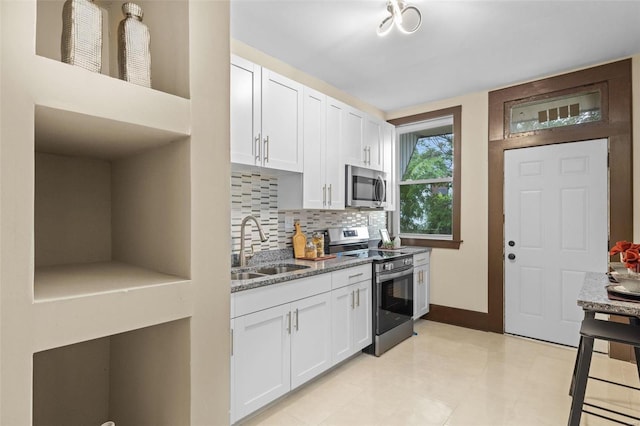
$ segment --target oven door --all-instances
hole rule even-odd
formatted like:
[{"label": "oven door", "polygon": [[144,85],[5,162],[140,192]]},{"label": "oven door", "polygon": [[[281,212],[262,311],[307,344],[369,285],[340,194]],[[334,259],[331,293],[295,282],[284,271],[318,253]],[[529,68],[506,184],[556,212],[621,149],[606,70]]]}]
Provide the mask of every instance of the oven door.
[{"label": "oven door", "polygon": [[413,313],[413,266],[399,270],[398,269],[391,271],[378,273],[376,280],[376,296],[377,302],[375,320],[375,329],[376,335],[381,335],[401,324],[412,319]]}]

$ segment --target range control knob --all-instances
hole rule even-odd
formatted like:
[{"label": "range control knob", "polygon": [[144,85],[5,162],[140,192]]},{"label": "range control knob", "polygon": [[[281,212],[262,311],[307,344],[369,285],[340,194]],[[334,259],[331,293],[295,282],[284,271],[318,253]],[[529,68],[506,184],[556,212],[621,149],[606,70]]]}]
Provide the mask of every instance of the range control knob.
[{"label": "range control knob", "polygon": [[388,271],[393,269],[394,267],[395,266],[391,263],[387,263],[383,265],[383,270],[387,270]]},{"label": "range control knob", "polygon": [[411,265],[412,263],[412,259],[408,258],[406,259],[404,259],[403,262],[404,265]]}]

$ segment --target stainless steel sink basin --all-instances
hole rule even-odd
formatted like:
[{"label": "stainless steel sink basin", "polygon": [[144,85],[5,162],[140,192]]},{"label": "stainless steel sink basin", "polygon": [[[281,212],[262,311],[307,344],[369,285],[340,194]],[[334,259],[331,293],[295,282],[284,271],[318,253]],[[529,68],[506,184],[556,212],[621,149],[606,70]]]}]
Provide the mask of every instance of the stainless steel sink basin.
[{"label": "stainless steel sink basin", "polygon": [[298,265],[278,265],[276,266],[272,266],[260,268],[256,270],[257,273],[262,274],[269,275],[273,275],[290,272],[302,269],[306,269],[310,266]]},{"label": "stainless steel sink basin", "polygon": [[231,276],[231,280],[243,280],[257,278],[264,276],[263,274],[251,272],[239,272],[233,273],[232,271]]}]

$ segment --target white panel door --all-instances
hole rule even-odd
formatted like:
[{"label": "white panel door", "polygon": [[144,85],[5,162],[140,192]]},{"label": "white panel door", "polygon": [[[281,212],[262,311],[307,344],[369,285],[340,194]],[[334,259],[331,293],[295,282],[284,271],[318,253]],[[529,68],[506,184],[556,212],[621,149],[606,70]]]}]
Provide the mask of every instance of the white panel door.
[{"label": "white panel door", "polygon": [[263,166],[288,171],[302,172],[303,164],[303,131],[302,127],[303,107],[303,85],[267,69],[263,67],[262,74],[262,156]]},{"label": "white panel door", "polygon": [[247,315],[235,318],[233,335],[235,392],[234,410],[236,419],[242,418],[254,411],[288,392],[290,388],[290,328],[291,322],[289,304],[275,307]]},{"label": "white panel door", "polygon": [[326,119],[326,127],[325,174],[325,179],[327,195],[327,204],[329,209],[345,209],[345,169],[341,154],[343,142],[343,109],[341,105],[333,99],[327,98]]},{"label": "white panel door", "polygon": [[381,121],[372,117],[366,117],[365,121],[364,140],[363,144],[365,160],[365,164],[367,167],[382,171],[383,167],[383,157],[384,151],[382,145],[382,136]]},{"label": "white panel door", "polygon": [[353,334],[353,320],[355,303],[353,286],[347,286],[335,289],[331,292],[332,302],[331,301],[332,319],[331,318],[332,326],[332,363],[335,364],[346,359],[354,353],[353,345],[354,341]]},{"label": "white panel door", "polygon": [[575,304],[586,271],[606,272],[608,259],[608,178],[607,161],[608,145],[606,139],[595,140],[505,151],[504,175],[505,332],[577,347],[582,310]]},{"label": "white panel door", "polygon": [[346,164],[350,164],[358,166],[365,166],[364,159],[365,159],[363,147],[364,133],[364,113],[346,106],[343,112],[343,132],[342,155],[343,159]]},{"label": "white panel door", "polygon": [[291,364],[291,388],[294,389],[327,369],[331,366],[331,293],[327,292],[292,303],[291,308],[292,313]]},{"label": "white panel door", "polygon": [[303,131],[304,148],[303,199],[303,209],[322,209],[327,207],[328,197],[325,181],[326,141],[326,96],[309,88],[304,88]]},{"label": "white panel door", "polygon": [[354,295],[355,301],[354,318],[353,323],[354,347],[354,351],[359,351],[372,343],[372,285],[371,281],[362,281],[351,286],[355,291]]},{"label": "white panel door", "polygon": [[261,165],[261,137],[260,133],[261,125],[261,67],[245,59],[232,55],[230,77],[231,82],[230,99],[230,112],[231,162],[240,164]]}]

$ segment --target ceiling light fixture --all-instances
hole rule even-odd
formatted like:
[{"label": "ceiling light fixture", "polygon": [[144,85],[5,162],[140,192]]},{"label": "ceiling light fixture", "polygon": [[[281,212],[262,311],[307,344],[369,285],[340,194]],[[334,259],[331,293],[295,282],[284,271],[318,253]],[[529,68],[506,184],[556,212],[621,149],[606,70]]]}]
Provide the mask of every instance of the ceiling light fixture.
[{"label": "ceiling light fixture", "polygon": [[403,0],[389,0],[387,6],[387,11],[389,12],[389,16],[385,17],[379,25],[377,29],[377,34],[380,36],[384,36],[390,32],[394,23],[399,30],[405,34],[409,34],[413,33],[419,29],[421,22],[421,13],[417,7],[413,6],[407,6]]}]

